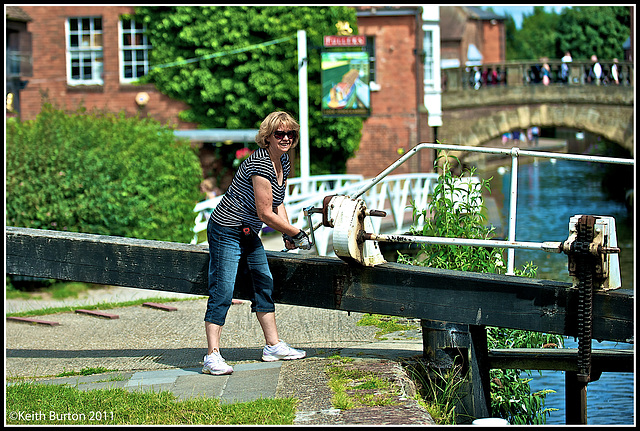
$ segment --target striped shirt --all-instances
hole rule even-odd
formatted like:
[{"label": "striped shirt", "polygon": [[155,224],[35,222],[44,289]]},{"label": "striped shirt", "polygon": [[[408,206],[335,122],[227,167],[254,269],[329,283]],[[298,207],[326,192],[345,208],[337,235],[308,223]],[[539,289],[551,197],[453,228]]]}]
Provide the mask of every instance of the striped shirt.
[{"label": "striped shirt", "polygon": [[283,183],[279,186],[274,168],[267,149],[260,148],[243,161],[234,177],[230,186],[220,202],[213,211],[211,218],[217,223],[223,226],[233,227],[245,224],[250,226],[255,233],[259,233],[263,226],[263,222],[259,219],[257,212],[252,177],[258,174],[271,182],[273,199],[272,206],[274,210],[284,201],[287,178],[290,172],[290,163],[288,154],[283,154],[280,159],[283,170]]}]

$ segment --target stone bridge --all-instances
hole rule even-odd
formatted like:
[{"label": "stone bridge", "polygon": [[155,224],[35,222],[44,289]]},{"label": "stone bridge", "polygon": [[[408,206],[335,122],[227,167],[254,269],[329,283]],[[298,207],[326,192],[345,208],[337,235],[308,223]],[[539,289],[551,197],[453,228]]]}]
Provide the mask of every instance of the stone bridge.
[{"label": "stone bridge", "polygon": [[515,129],[526,129],[532,126],[569,128],[596,134],[620,145],[634,155],[634,86],[592,85],[571,85],[553,84],[548,86],[540,85],[521,85],[517,86],[503,85],[489,86],[478,89],[466,89],[442,92],[443,125],[438,132],[438,140],[443,143],[457,145],[480,146],[487,142]]}]

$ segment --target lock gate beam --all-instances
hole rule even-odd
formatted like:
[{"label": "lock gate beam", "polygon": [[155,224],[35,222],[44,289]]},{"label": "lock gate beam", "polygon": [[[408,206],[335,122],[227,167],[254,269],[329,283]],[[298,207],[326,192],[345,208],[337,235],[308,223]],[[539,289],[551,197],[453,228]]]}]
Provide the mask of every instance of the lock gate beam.
[{"label": "lock gate beam", "polygon": [[[494,326],[574,336],[578,336],[578,290],[568,283],[503,275],[464,272],[387,263],[373,267],[348,264],[338,258],[305,256],[280,252],[267,252],[275,284],[274,301],[286,304],[398,316],[481,326]],[[6,227],[6,272],[10,274],[203,295],[207,295],[208,251],[206,246],[66,232]],[[594,291],[592,339],[629,342],[634,336],[634,297],[623,291]],[[241,299],[250,299],[250,292],[237,290],[234,297]]]}]

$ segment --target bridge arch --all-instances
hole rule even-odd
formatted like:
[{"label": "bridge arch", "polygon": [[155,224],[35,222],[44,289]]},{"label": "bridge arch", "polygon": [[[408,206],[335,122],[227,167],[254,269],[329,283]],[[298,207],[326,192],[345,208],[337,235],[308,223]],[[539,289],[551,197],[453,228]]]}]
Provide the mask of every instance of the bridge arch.
[{"label": "bridge arch", "polygon": [[[633,92],[610,87],[585,87],[574,89],[556,86],[543,88],[537,87],[502,88],[497,91],[470,91],[458,92],[456,99],[443,100],[444,127],[439,139],[442,143],[473,146],[479,146],[508,132],[517,129],[526,129],[532,126],[551,127],[563,127],[586,131],[603,137],[634,153],[634,119]],[[450,94],[446,98],[454,96]]]}]

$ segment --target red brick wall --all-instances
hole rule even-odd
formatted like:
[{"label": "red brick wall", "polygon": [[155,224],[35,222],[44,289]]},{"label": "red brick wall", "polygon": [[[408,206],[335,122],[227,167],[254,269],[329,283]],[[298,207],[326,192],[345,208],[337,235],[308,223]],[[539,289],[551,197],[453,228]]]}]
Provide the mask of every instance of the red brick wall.
[{"label": "red brick wall", "polygon": [[[360,174],[366,177],[374,177],[394,162],[405,152],[419,143],[418,130],[419,117],[418,112],[418,101],[422,102],[422,89],[416,85],[421,78],[416,75],[416,42],[416,19],[415,15],[393,16],[359,17],[358,21],[359,35],[375,36],[376,81],[381,87],[380,91],[371,91],[371,116],[365,120],[362,132],[362,139],[356,157],[347,162],[347,173]],[[398,174],[421,171],[415,156],[393,172]],[[419,138],[424,141],[431,132],[423,130]]]},{"label": "red brick wall", "polygon": [[502,43],[504,39],[502,36],[504,25],[502,21],[496,21],[495,25],[489,21],[483,21],[483,34],[484,38],[483,45],[483,63],[493,63],[504,62],[506,54],[505,52],[505,48]]},{"label": "red brick wall", "polygon": [[[128,115],[150,116],[163,123],[175,124],[184,129],[195,128],[195,125],[180,122],[177,117],[179,112],[188,107],[183,103],[172,99],[159,93],[153,85],[137,86],[119,83],[118,44],[118,22],[121,14],[133,13],[133,7],[123,6],[20,6],[33,20],[28,23],[28,29],[32,34],[33,60],[33,76],[29,78],[27,86],[21,93],[21,117],[25,120],[32,119],[39,113],[44,95],[52,104],[65,109],[74,110],[81,105],[88,109],[97,108],[115,112],[125,110]],[[100,86],[67,86],[65,26],[68,17],[90,17],[101,16],[103,21],[103,75],[104,84]],[[149,96],[149,103],[143,107],[138,106],[134,100],[138,92],[146,92]]]}]

